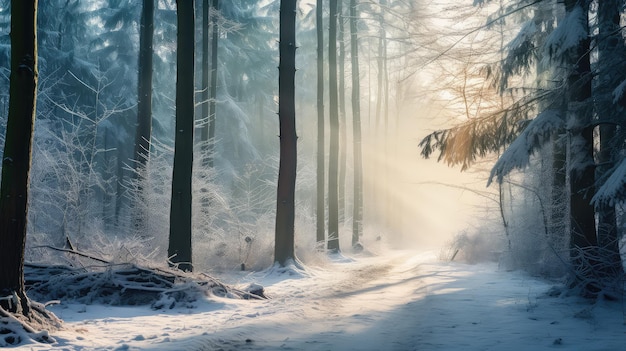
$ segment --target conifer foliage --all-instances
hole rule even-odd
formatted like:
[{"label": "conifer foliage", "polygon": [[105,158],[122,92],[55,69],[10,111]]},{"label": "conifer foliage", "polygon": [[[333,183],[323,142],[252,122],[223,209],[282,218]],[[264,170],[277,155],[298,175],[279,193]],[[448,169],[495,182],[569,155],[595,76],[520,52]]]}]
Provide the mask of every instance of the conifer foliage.
[{"label": "conifer foliage", "polygon": [[[623,1],[606,1],[597,7],[588,0],[569,0],[564,2],[503,2],[499,10],[483,29],[489,31],[497,21],[505,19],[519,32],[501,50],[501,59],[483,69],[484,76],[502,96],[506,96],[509,102],[498,110],[477,116],[450,128],[432,132],[421,141],[422,156],[428,157],[438,150],[440,159],[452,165],[461,164],[464,170],[481,157],[500,154],[488,180],[516,184],[509,178],[513,170],[524,170],[524,188],[533,190],[542,205],[546,249],[568,264],[561,271],[569,273],[570,283],[585,296],[613,295],[623,271],[618,247],[619,229],[614,205],[622,200],[624,182],[620,182],[620,162],[624,140],[621,123],[625,110],[620,103],[622,96],[624,41],[619,23]],[[553,181],[543,183],[530,180],[545,168]],[[558,219],[566,208],[565,221]],[[569,243],[565,251],[558,243]]]}]

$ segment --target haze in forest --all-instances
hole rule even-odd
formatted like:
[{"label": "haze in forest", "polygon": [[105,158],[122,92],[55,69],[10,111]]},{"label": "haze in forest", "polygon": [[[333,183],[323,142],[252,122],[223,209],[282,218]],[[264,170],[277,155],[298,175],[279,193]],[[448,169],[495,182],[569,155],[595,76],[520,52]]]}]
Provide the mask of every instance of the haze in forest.
[{"label": "haze in forest", "polygon": [[[139,41],[140,3],[74,2],[41,2],[38,15],[40,70],[38,105],[33,152],[32,192],[29,247],[45,245],[59,246],[66,242],[92,250],[94,232],[98,240],[111,243],[137,237],[148,238],[146,255],[165,246],[168,215],[159,211],[168,208],[168,181],[174,144],[174,101],[176,65],[175,3],[156,1],[154,34],[151,161],[155,173],[149,177],[150,184],[142,185],[133,180],[132,148],[137,104],[136,90]],[[425,10],[414,2],[391,7],[383,20],[375,17],[379,5],[363,4],[358,23],[362,84],[361,100],[365,181],[365,242],[381,240],[392,246],[439,247],[474,221],[475,195],[458,187],[484,187],[484,180],[420,157],[417,144],[424,135],[452,119],[444,101],[432,103],[437,91],[426,91],[416,82],[435,79],[428,64],[417,75],[414,68],[428,60],[412,52],[418,41],[414,16]],[[209,254],[241,249],[240,244],[230,244],[226,232],[239,232],[240,239],[251,237],[266,251],[271,239],[275,176],[278,165],[277,120],[277,18],[270,18],[278,3],[269,1],[222,6],[218,15],[215,171],[208,174],[211,184],[195,183],[196,189],[207,188],[215,198],[212,219],[194,218],[194,235]],[[310,82],[315,74],[314,63],[315,42],[313,34],[315,2],[300,1],[297,24],[299,47],[296,54],[296,76],[297,132],[299,139],[298,238],[310,246],[314,195],[312,174],[315,158],[315,97]],[[196,19],[197,32],[195,93],[197,121],[196,140],[202,128],[202,89],[201,44],[202,4],[198,1]],[[151,189],[146,196],[151,206],[144,209],[149,235],[133,232],[130,226],[136,187]],[[345,105],[346,130],[351,130],[348,6],[343,9]],[[378,81],[380,38],[365,33],[379,34],[376,21],[395,23],[387,29],[388,43],[384,80]],[[346,142],[345,198],[346,214],[350,212],[352,137],[348,131]],[[341,226],[343,246],[349,247],[349,214]],[[7,35],[2,46],[7,63],[11,45]],[[5,27],[11,22],[7,4],[2,12]],[[8,111],[8,95],[2,95],[2,111]],[[9,72],[5,71],[3,83],[8,86]],[[397,11],[407,11],[400,23]],[[403,38],[404,30],[410,30],[412,38]],[[196,149],[196,161],[202,157],[202,150]]]},{"label": "haze in forest", "polygon": [[[394,257],[394,263],[380,265],[381,258],[335,292],[368,299],[367,289],[354,293],[351,285],[370,284],[393,295],[407,292],[384,288],[384,272],[417,274],[409,289],[417,291],[419,266],[413,258],[437,251],[439,260],[475,264],[489,261],[506,270],[516,270],[560,284],[550,296],[579,296],[591,302],[623,298],[624,203],[626,191],[626,136],[623,124],[626,107],[626,41],[623,33],[624,1],[559,0],[529,1],[309,0],[305,1],[129,0],[0,0],[0,144],[4,149],[0,190],[0,313],[11,321],[11,328],[0,327],[0,346],[28,341],[55,342],[30,328],[59,327],[62,322],[27,294],[55,301],[72,295],[93,296],[96,303],[126,302],[127,293],[157,309],[186,305],[198,293],[238,299],[269,300],[261,286],[232,287],[211,276],[250,274],[316,276],[306,267],[334,267],[347,274],[355,271],[340,264],[368,261],[371,256]],[[427,269],[439,275],[446,273],[433,265]],[[103,284],[85,284],[84,275]],[[285,286],[295,292],[307,283]],[[54,279],[55,288],[48,288],[48,276]]]},{"label": "haze in forest", "polygon": [[[40,79],[33,153],[30,247],[80,242],[89,251],[95,243],[92,238],[112,244],[132,238],[142,254],[162,256],[168,237],[170,178],[174,148],[176,73],[176,7],[173,1],[157,1],[153,34],[152,123],[149,176],[137,178],[133,149],[138,101],[136,97],[141,3],[65,2],[52,1],[39,4],[39,29]],[[483,151],[467,165],[445,157],[439,163],[435,154],[425,161],[421,141],[431,133],[477,120],[518,98],[498,91],[484,74],[485,66],[503,57],[506,43],[514,39],[518,21],[494,22],[495,3],[482,6],[412,1],[358,3],[356,26],[359,54],[364,196],[362,241],[382,241],[394,247],[441,248],[462,233],[491,232],[501,241],[497,186],[486,187],[491,167],[505,146]],[[196,4],[195,85],[196,143],[209,120],[201,109],[214,102],[215,139],[211,141],[215,168],[200,167],[207,150],[198,143],[195,152],[193,232],[200,254],[198,265],[210,269],[213,255],[237,256],[229,265],[244,258],[257,268],[269,264],[278,162],[278,70],[278,2],[243,2],[235,4],[225,3],[207,19],[216,23],[215,99],[203,95],[203,60],[207,54],[201,44],[204,3]],[[299,249],[314,246],[315,182],[317,108],[315,104],[316,1],[298,1],[295,95],[299,159],[296,192],[296,239]],[[345,136],[339,148],[343,175],[340,238],[343,247],[351,247],[350,230],[353,166],[351,88],[350,16],[347,2],[340,11],[338,48],[341,65],[341,129]],[[148,235],[133,228],[137,200]],[[328,44],[328,12],[324,10],[321,25],[324,43]],[[328,47],[323,48],[324,85],[328,85]],[[11,41],[4,35],[2,53],[8,62]],[[10,17],[7,4],[2,9],[3,28],[7,28]],[[327,86],[323,96],[325,119],[329,112]],[[8,95],[2,95],[2,111],[8,111]],[[209,202],[208,217],[197,210]],[[2,84],[8,85],[9,74],[5,67]],[[527,83],[531,78],[523,75],[514,82]],[[332,149],[325,144],[326,158]],[[325,131],[326,141],[330,132],[327,124]]]},{"label": "haze in forest", "polygon": [[[33,154],[32,191],[29,246],[85,243],[87,251],[102,241],[114,243],[143,238],[134,244],[143,255],[162,255],[168,236],[170,179],[174,149],[177,44],[176,37],[176,4],[171,1],[155,1],[152,57],[151,138],[149,148],[148,177],[136,172],[146,154],[138,157],[135,138],[139,62],[141,3],[59,2],[41,3],[38,15],[40,80]],[[419,142],[430,133],[476,116],[483,105],[469,101],[463,88],[484,78],[469,75],[475,64],[492,57],[498,48],[481,29],[492,8],[442,3],[389,2],[357,4],[356,35],[358,41],[363,165],[363,242],[382,242],[392,247],[441,248],[459,235],[486,231],[499,220],[493,204],[496,189],[484,187],[495,153],[489,153],[484,163],[463,172],[457,166],[422,157]],[[229,265],[244,259],[257,268],[269,264],[278,162],[278,55],[278,2],[243,2],[235,4],[224,3],[204,20],[204,3],[197,2],[195,57],[195,154],[193,235],[200,254],[198,265],[210,269],[215,254],[236,257]],[[297,39],[295,84],[296,128],[299,155],[296,194],[296,245],[299,249],[315,246],[312,224],[315,217],[315,182],[317,110],[315,103],[316,1],[299,1],[296,24]],[[349,5],[346,1],[337,22],[340,83],[341,146],[332,149],[340,153],[341,247],[350,247],[354,150],[352,132],[352,64]],[[205,60],[215,50],[215,88],[204,88]],[[203,128],[209,123],[204,110],[210,103],[214,109],[214,138],[207,150]],[[202,28],[204,21],[217,46],[203,53]],[[324,84],[329,85],[329,47],[323,47]],[[137,201],[148,235],[134,229]],[[328,12],[323,9],[323,42],[328,45]],[[329,86],[324,90],[324,118],[329,119]],[[487,89],[470,92],[494,100],[498,93]],[[7,35],[1,48],[8,61],[11,45]],[[215,168],[201,167],[211,151]],[[11,19],[6,4],[2,13],[5,29]],[[198,210],[207,200],[212,205],[205,216]],[[2,95],[3,110],[8,112],[8,95]],[[331,148],[325,144],[326,168]],[[482,53],[472,53],[473,47],[481,47]],[[2,80],[8,86],[8,70]],[[326,124],[326,142],[331,129]],[[465,85],[458,81],[466,73]],[[322,181],[328,187],[328,173]],[[502,40],[510,39],[503,31]]]}]

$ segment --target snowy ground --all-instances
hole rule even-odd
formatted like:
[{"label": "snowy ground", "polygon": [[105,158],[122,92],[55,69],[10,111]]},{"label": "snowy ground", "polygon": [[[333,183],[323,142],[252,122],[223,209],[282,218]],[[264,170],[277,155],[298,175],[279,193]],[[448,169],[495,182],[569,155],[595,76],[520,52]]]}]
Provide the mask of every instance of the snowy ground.
[{"label": "snowy ground", "polygon": [[274,271],[244,275],[234,275],[228,279],[241,284],[255,282],[264,286],[271,299],[266,301],[244,301],[211,297],[187,309],[161,310],[155,311],[145,307],[121,307],[62,304],[52,309],[65,322],[65,329],[53,334],[58,343],[51,345],[28,344],[20,346],[19,350],[326,350],[623,350],[626,343],[626,330],[624,309],[621,302],[602,301],[594,304],[572,297],[550,297],[546,295],[551,285],[520,273],[501,271],[496,263],[473,265],[440,262],[434,253],[422,254],[406,251],[395,251],[386,255],[371,257],[338,258],[320,267],[308,267],[306,272],[279,273]]}]

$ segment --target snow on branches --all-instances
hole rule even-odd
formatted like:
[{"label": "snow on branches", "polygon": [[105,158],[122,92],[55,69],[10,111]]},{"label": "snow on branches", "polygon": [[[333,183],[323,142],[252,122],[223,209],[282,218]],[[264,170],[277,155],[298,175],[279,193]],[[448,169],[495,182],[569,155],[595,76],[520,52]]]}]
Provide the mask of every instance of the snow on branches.
[{"label": "snow on branches", "polygon": [[623,158],[609,173],[610,175],[598,189],[596,193],[592,199],[592,203],[597,206],[600,204],[605,204],[613,207],[617,202],[622,201],[626,198],[626,158]]},{"label": "snow on branches", "polygon": [[533,61],[535,46],[536,36],[538,33],[537,27],[534,21],[530,20],[523,24],[521,29],[513,40],[511,40],[507,46],[507,54],[502,64],[502,76],[500,84],[500,91],[502,94],[508,86],[508,80],[513,76],[523,75],[525,73],[531,70],[531,65]]},{"label": "snow on branches", "polygon": [[612,96],[613,98],[613,104],[623,104],[624,99],[626,95],[626,80],[622,82],[613,90]]},{"label": "snow on branches", "polygon": [[577,6],[565,16],[560,24],[548,36],[544,45],[545,57],[551,59],[566,60],[570,57],[569,53],[576,49],[581,41],[587,39],[588,35],[588,27],[587,18],[581,6]]},{"label": "snow on branches", "polygon": [[498,182],[502,182],[503,177],[514,169],[520,169],[528,166],[530,160],[530,156],[547,141],[548,141],[553,134],[564,127],[564,120],[561,113],[556,110],[546,110],[533,119],[519,136],[515,139],[498,160],[492,169],[487,185],[488,187],[492,182],[495,176]]}]

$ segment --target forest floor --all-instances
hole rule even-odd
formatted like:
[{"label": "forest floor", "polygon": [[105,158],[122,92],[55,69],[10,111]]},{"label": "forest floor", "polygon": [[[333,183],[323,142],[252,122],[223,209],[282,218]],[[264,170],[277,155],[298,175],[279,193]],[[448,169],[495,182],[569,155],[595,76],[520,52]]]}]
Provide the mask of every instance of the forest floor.
[{"label": "forest floor", "polygon": [[245,300],[208,296],[183,307],[155,310],[148,307],[117,307],[100,304],[62,303],[51,308],[64,322],[64,329],[53,333],[56,343],[49,345],[30,343],[13,348],[19,350],[65,350],[72,351],[103,350],[528,350],[622,350],[626,337],[625,312],[622,302],[599,301],[594,303],[572,296],[549,296],[552,284],[519,272],[508,272],[499,268],[497,262],[472,265],[439,261],[435,253],[419,253],[412,251],[391,251],[382,255],[335,256],[318,265],[284,270],[269,269],[259,273],[233,272],[218,275],[227,283],[244,286],[253,283],[262,285],[270,300]]}]

